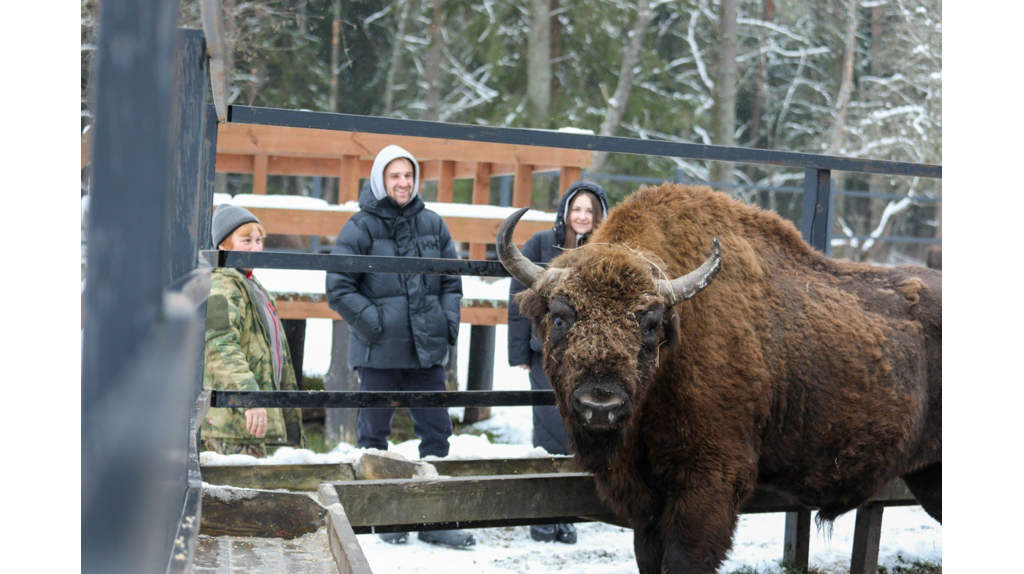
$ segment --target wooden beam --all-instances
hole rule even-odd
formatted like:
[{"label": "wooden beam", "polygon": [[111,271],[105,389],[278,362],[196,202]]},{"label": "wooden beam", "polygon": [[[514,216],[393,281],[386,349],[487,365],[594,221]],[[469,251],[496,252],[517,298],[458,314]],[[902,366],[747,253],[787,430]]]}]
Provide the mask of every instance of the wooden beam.
[{"label": "wooden beam", "polygon": [[328,507],[328,533],[331,550],[340,574],[372,574],[370,567],[352,528],[344,508],[339,504]]},{"label": "wooden beam", "polygon": [[213,487],[204,489],[202,505],[200,533],[212,536],[242,536],[292,539],[316,531],[324,525],[326,509],[306,494],[232,488]]},{"label": "wooden beam", "polygon": [[228,485],[238,487],[270,490],[281,489],[309,491],[316,491],[321,482],[352,480],[356,477],[350,464],[296,464],[294,465],[240,465],[204,466],[201,470],[203,482],[214,485]]},{"label": "wooden beam", "polygon": [[371,480],[415,478],[418,474],[422,474],[427,466],[427,463],[387,457],[366,453],[352,466],[358,480]]},{"label": "wooden beam", "polygon": [[532,165],[547,165],[589,167],[592,162],[592,152],[587,151],[535,146],[498,144],[481,142],[296,128],[236,123],[221,123],[218,128],[218,153],[244,154],[248,155],[259,154],[298,157],[340,158],[346,155],[354,155],[371,160],[381,149],[390,144],[400,145],[414,155],[418,161],[445,160],[507,164],[525,163]]},{"label": "wooden beam", "polygon": [[380,526],[414,527],[424,525],[460,522],[518,521],[525,525],[536,519],[611,515],[610,510],[598,499],[592,476],[581,472],[532,475],[502,475],[490,477],[461,477],[438,479],[407,479],[340,482],[330,483],[354,528]]},{"label": "wooden beam", "polygon": [[560,180],[559,184],[560,190],[560,195],[565,193],[573,183],[581,179],[581,169],[577,167],[564,166],[560,168]]},{"label": "wooden beam", "polygon": [[[473,205],[490,205],[491,164],[486,163],[478,163],[475,171],[472,201]],[[487,242],[475,242],[470,245],[469,257],[473,260],[481,260],[486,259],[486,252]]]},{"label": "wooden beam", "polygon": [[809,552],[810,536],[811,514],[810,510],[800,510],[786,513],[783,560],[788,568],[806,573],[809,563]]},{"label": "wooden beam", "polygon": [[532,166],[521,164],[516,166],[514,177],[514,181],[512,205],[518,208],[527,207],[532,204],[532,175],[533,173]]},{"label": "wooden beam", "polygon": [[348,201],[358,201],[360,176],[359,169],[359,157],[352,155],[348,155],[341,158],[340,167],[338,197],[338,203],[342,204]]},{"label": "wooden beam", "polygon": [[[306,176],[338,177],[338,163],[341,158],[329,157],[293,157],[285,155],[268,155],[267,175]],[[451,175],[453,179],[475,178],[476,162],[442,160],[424,160],[421,164],[422,173],[420,181],[431,181],[438,180],[440,175],[438,166],[444,161],[450,161],[452,166]],[[251,174],[254,170],[254,155],[222,152],[217,152],[215,169],[217,173],[228,173]],[[492,176],[505,175],[516,175],[517,164],[492,164]],[[372,167],[372,159],[358,158],[358,173],[360,178],[368,178]],[[533,173],[541,171],[547,172],[560,170],[560,166],[543,166],[535,165],[530,167]],[[87,153],[88,147],[83,145],[83,154]]]},{"label": "wooden beam", "polygon": [[262,195],[266,195],[267,178],[268,156],[263,154],[254,156],[253,190],[253,194]]},{"label": "wooden beam", "polygon": [[443,203],[451,203],[453,199],[454,173],[454,161],[444,160],[439,162],[438,183],[438,190],[437,201]]},{"label": "wooden beam", "polygon": [[[301,320],[314,318],[340,321],[343,319],[336,313],[330,309],[326,301],[300,301],[285,299],[277,299],[275,303],[280,318]],[[476,325],[492,325],[507,324],[507,309],[490,307],[466,307],[461,310],[461,323]]]}]

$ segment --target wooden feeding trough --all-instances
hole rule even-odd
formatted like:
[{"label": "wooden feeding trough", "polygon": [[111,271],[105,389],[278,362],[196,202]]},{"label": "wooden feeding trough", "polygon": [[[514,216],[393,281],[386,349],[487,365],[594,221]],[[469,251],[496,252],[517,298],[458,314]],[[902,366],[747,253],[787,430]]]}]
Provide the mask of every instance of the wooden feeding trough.
[{"label": "wooden feeding trough", "polygon": [[[355,535],[359,534],[598,521],[629,527],[598,499],[592,475],[576,471],[571,457],[521,459],[415,462],[366,454],[356,463],[301,465],[217,466],[203,468],[204,481],[211,485],[231,482],[235,487],[210,486],[204,494],[201,533],[211,537],[201,540],[196,560],[197,572],[207,563],[224,563],[223,556],[210,556],[223,546],[213,540],[229,535],[237,546],[239,536],[262,537],[262,544],[274,547],[278,539],[294,540],[316,536],[323,553],[329,544],[331,560],[339,572],[370,573],[369,564]],[[877,566],[882,508],[918,504],[902,482],[897,479],[858,513],[850,572],[874,572]],[[743,513],[789,512],[809,516],[809,510],[787,497],[761,488],[743,507]],[[785,555],[796,558],[808,548],[809,540],[787,527]],[[307,543],[293,552],[310,562]],[[259,489],[290,488],[299,492],[279,492]],[[241,560],[251,559],[244,548],[238,554]],[[281,561],[287,562],[288,551],[280,551]]]}]

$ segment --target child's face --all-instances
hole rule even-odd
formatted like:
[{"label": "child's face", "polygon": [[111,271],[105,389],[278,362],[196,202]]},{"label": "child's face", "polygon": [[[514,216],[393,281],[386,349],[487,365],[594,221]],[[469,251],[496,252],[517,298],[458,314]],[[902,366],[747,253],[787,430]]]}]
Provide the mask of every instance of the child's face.
[{"label": "child's face", "polygon": [[254,229],[248,234],[243,234],[240,230],[236,230],[223,245],[224,249],[236,251],[259,252],[263,251],[263,237],[258,229]]}]

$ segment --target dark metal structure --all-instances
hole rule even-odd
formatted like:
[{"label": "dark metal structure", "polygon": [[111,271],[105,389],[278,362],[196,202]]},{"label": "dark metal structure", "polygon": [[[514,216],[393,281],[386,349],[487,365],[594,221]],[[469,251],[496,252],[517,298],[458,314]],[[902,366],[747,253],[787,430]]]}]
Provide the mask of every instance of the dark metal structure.
[{"label": "dark metal structure", "polygon": [[[87,572],[189,571],[201,517],[201,490],[197,454],[198,426],[209,407],[247,405],[304,407],[447,406],[554,405],[553,393],[540,391],[415,393],[304,392],[208,393],[201,390],[203,334],[211,265],[383,273],[427,273],[457,275],[508,276],[498,262],[485,261],[422,260],[307,254],[211,253],[209,244],[216,135],[216,107],[207,103],[209,56],[202,32],[176,29],[178,2],[104,1],[97,47],[93,173],[82,370],[82,569]],[[826,251],[832,192],[829,182],[831,170],[940,178],[941,166],[563,133],[236,106],[226,107],[227,121],[540,146],[787,166],[806,170],[804,236],[814,247]],[[794,513],[793,559],[806,561],[806,547],[798,544],[809,528],[809,519]],[[214,79],[213,100],[223,106],[224,88]]]}]

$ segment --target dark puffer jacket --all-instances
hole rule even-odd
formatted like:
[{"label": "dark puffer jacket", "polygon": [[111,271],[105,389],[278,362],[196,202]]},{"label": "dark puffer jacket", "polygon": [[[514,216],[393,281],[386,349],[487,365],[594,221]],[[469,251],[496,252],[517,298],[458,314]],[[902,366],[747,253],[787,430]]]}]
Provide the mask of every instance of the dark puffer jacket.
[{"label": "dark puffer jacket", "polygon": [[[520,314],[518,306],[514,300],[515,295],[526,288],[513,277],[510,289],[508,325],[508,357],[510,366],[531,365],[530,378],[532,390],[550,390],[551,386],[542,367],[542,345],[528,320]],[[595,183],[583,180],[575,183],[568,189],[561,199],[554,228],[534,234],[521,249],[524,256],[536,263],[547,263],[563,252],[567,212],[572,200],[580,190],[591,191],[601,200],[603,214],[607,215],[608,203],[604,189]],[[533,443],[553,454],[568,454],[568,440],[560,414],[554,406],[533,407]],[[588,236],[578,237],[578,245],[584,244]]]},{"label": "dark puffer jacket", "polygon": [[[456,344],[459,329],[462,282],[458,276],[357,273],[327,273],[326,288],[329,306],[343,317],[350,329],[348,367],[395,368],[425,368],[447,364],[449,344]],[[337,238],[332,254],[443,258],[459,258],[450,234],[440,215],[427,209],[417,194],[402,209],[388,197],[376,199],[368,182],[360,192],[360,211],[347,222]]]}]

